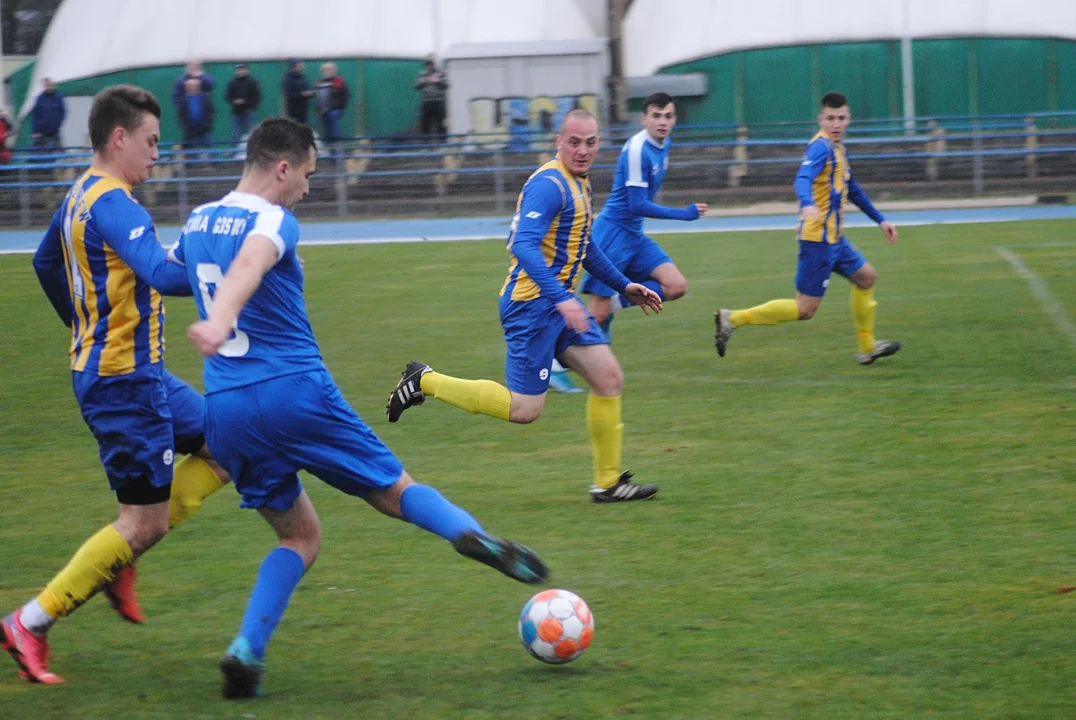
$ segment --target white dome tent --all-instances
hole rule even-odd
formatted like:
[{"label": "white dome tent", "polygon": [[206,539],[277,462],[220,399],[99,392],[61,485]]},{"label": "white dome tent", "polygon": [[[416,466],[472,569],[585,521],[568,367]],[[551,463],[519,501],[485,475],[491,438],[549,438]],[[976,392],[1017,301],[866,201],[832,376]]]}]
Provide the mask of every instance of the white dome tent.
[{"label": "white dome tent", "polygon": [[418,58],[442,54],[450,46],[465,43],[504,43],[592,39],[601,34],[604,0],[391,0],[308,0],[302,3],[282,0],[66,0],[57,11],[42,43],[22,113],[28,112],[45,76],[59,82],[133,68],[180,65],[192,59],[221,62],[316,57]]},{"label": "white dome tent", "polygon": [[758,0],[748,3],[719,0],[634,0],[624,23],[625,71],[628,76],[647,76],[666,66],[693,59],[744,49],[820,43],[900,39],[905,36],[918,39],[950,37],[1050,37],[1076,40],[1076,3],[1071,0],[892,0],[868,2],[861,0],[831,0],[823,5],[803,0]]}]

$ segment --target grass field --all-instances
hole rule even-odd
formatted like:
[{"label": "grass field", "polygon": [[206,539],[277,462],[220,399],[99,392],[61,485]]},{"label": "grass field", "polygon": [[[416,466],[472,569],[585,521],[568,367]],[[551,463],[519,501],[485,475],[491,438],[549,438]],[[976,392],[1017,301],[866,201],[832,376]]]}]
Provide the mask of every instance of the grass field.
[{"label": "grass field", "polygon": [[[869,369],[856,366],[847,290],[839,280],[812,322],[738,331],[724,360],[712,350],[712,309],[790,296],[796,246],[787,233],[662,236],[661,241],[685,271],[693,290],[658,318],[624,314],[614,325],[615,349],[625,369],[625,463],[642,481],[662,484],[654,502],[597,507],[586,500],[591,454],[583,423],[584,396],[551,396],[543,419],[533,426],[508,426],[431,401],[389,426],[383,402],[406,361],[420,359],[449,374],[502,379],[504,358],[495,298],[507,264],[502,241],[306,249],[308,303],[327,363],[353,405],[398,453],[413,474],[472,511],[490,529],[539,549],[553,569],[552,585],[571,589],[590,602],[597,622],[594,646],[575,664],[548,668],[531,659],[516,640],[516,614],[533,591],[454,554],[441,540],[391,520],[311,479],[307,485],[323,520],[323,553],[298,590],[270,648],[266,698],[240,705],[220,701],[217,661],[236,630],[258,565],[273,541],[268,527],[227,489],[140,561],[145,626],[125,626],[98,598],[53,629],[54,669],[69,681],[61,687],[30,686],[0,657],[0,718],[419,718],[1071,718],[1076,707],[1076,596],[1058,590],[1076,583],[1076,342],[994,247],[1007,247],[1042,281],[1068,319],[1076,316],[1076,222],[909,227],[891,249],[874,229],[849,233],[880,271],[878,335],[905,343],[902,353]],[[67,337],[33,279],[28,256],[0,257],[0,549],[0,607],[6,612],[31,596],[114,511],[92,440],[77,411],[65,365]],[[188,300],[169,300],[168,365],[180,376],[199,381],[201,367],[183,333],[194,312]]]}]

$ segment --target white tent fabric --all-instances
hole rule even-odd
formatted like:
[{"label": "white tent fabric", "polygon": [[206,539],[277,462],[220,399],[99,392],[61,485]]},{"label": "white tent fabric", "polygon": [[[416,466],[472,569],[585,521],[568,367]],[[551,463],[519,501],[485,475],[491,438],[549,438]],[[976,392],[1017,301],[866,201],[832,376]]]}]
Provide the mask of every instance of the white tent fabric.
[{"label": "white tent fabric", "polygon": [[205,61],[248,61],[260,59],[355,57],[417,58],[439,53],[456,43],[592,39],[602,34],[600,0],[387,0],[234,0],[65,0],[53,18],[40,49],[24,113],[31,106],[44,76],[59,82],[131,68],[185,63],[193,58]]},{"label": "white tent fabric", "polygon": [[1076,0],[830,0],[824,3],[805,0],[755,0],[747,4],[737,0],[634,0],[624,23],[625,71],[628,76],[645,76],[671,64],[742,49],[815,43],[899,39],[907,32],[911,38],[951,37],[1051,37],[1076,39]]}]

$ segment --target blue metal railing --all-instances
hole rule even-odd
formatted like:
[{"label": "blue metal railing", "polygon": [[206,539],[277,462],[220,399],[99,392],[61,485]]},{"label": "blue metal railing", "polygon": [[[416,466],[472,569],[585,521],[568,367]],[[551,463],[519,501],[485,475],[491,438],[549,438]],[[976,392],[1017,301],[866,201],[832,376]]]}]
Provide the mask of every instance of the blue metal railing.
[{"label": "blue metal railing", "polygon": [[[325,179],[335,185],[339,214],[348,214],[348,187],[367,180],[390,178],[428,178],[444,183],[456,177],[492,177],[497,211],[503,210],[518,190],[505,187],[507,176],[533,172],[537,157],[554,151],[551,132],[531,132],[524,134],[455,135],[439,143],[420,137],[402,143],[399,138],[348,138],[324,149],[317,177],[323,189]],[[971,160],[975,193],[982,192],[985,160],[992,158],[1023,158],[1030,167],[1035,158],[1072,154],[1076,161],[1076,111],[972,117],[917,118],[914,128],[907,129],[900,119],[869,120],[855,123],[847,141],[856,162],[931,162],[949,159]],[[801,161],[804,144],[817,128],[814,123],[771,123],[744,129],[735,125],[683,125],[676,129],[677,168],[741,168],[745,176],[752,167],[795,166]],[[188,188],[234,182],[238,175],[243,149],[230,144],[188,150],[164,149],[148,186],[175,189],[181,216],[187,211]],[[60,152],[17,151],[11,164],[0,168],[0,193],[16,194],[22,225],[30,224],[33,190],[68,187],[72,173],[88,165],[93,155],[88,148],[67,148]],[[612,158],[620,145],[616,136],[628,137],[639,130],[635,127],[606,129],[606,149],[594,168],[605,171],[613,168]]]}]

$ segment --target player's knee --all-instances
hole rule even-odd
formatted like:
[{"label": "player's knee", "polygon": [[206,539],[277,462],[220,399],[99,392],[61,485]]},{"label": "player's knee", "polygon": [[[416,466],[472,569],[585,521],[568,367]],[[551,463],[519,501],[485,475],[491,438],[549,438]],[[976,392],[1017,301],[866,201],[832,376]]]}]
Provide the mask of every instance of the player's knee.
[{"label": "player's knee", "polygon": [[321,542],[320,525],[315,523],[312,527],[306,528],[300,533],[281,541],[280,545],[289,549],[298,554],[303,561],[305,569],[309,569],[317,559],[320,549]]},{"label": "player's knee", "polygon": [[864,273],[857,275],[856,286],[863,290],[870,290],[875,286],[877,279],[877,273],[871,268],[866,268]]},{"label": "player's knee", "polygon": [[798,314],[798,319],[801,321],[809,320],[814,317],[819,305],[814,303],[809,303],[797,302]]},{"label": "player's knee", "polygon": [[592,389],[595,394],[606,397],[612,397],[619,396],[622,391],[624,383],[624,375],[622,369],[615,362],[612,366],[597,375],[591,383]]},{"label": "player's knee", "polygon": [[688,283],[686,279],[682,277],[678,279],[662,286],[666,301],[672,301],[680,298],[687,294],[688,290]]},{"label": "player's knee", "polygon": [[541,416],[542,410],[542,406],[527,406],[517,407],[513,404],[510,413],[510,422],[517,424],[529,424],[535,422]]}]

